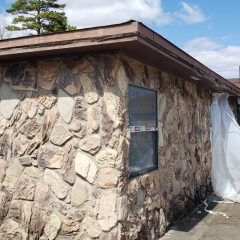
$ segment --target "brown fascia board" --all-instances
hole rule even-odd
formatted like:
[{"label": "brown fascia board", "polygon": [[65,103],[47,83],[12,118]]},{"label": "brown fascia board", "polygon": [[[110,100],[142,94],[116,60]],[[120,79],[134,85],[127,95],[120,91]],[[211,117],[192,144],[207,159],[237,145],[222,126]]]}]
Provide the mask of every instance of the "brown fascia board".
[{"label": "brown fascia board", "polygon": [[228,81],[236,83],[240,83],[240,78],[235,78],[231,79],[227,79]]},{"label": "brown fascia board", "polygon": [[0,40],[0,62],[37,57],[40,56],[47,56],[65,54],[104,51],[111,51],[115,50],[123,52],[161,69],[178,74],[189,79],[190,76],[196,76],[201,80],[195,82],[203,87],[211,89],[213,91],[228,92],[234,95],[240,95],[240,89],[236,86],[208,68],[164,38],[141,23],[132,20],[124,23],[106,26],[90,28],[60,33],[49,34],[38,36],[33,36],[4,40]]},{"label": "brown fascia board", "polygon": [[[48,46],[53,48],[58,45],[62,45],[80,41],[81,42],[85,42],[85,46],[91,42],[98,41],[101,45],[101,41],[107,40],[109,38],[116,38],[119,36],[133,36],[137,28],[137,22],[131,21],[125,23],[105,26],[101,27],[88,28],[84,29],[70,31],[57,33],[47,34],[39,36],[31,36],[9,39],[0,41],[0,56],[8,55],[9,53],[8,51],[12,49],[18,49],[16,48],[22,49],[22,54],[30,48],[36,49],[39,47],[43,47]],[[71,49],[71,46],[67,47]]]},{"label": "brown fascia board", "polygon": [[[183,64],[184,66],[189,68],[195,71],[196,77],[200,77],[200,80],[204,79],[212,83],[212,90],[218,92],[229,92],[235,95],[240,95],[240,89],[235,85],[224,78],[201,63],[197,60],[179,48],[166,39],[150,29],[143,24],[139,22],[139,32],[143,35],[146,40],[151,41],[153,45],[157,48],[170,55],[169,56]],[[196,82],[200,85],[203,85],[199,82]],[[207,81],[202,81],[205,82]]]}]

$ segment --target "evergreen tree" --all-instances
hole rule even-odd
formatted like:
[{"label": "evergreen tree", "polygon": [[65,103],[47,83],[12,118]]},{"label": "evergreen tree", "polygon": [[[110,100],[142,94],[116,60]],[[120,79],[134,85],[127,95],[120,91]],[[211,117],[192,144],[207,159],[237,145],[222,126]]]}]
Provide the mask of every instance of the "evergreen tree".
[{"label": "evergreen tree", "polygon": [[7,26],[6,29],[10,31],[14,31],[27,30],[35,31],[37,35],[48,33],[59,32],[68,30],[77,29],[73,26],[69,26],[67,22],[67,18],[64,12],[65,4],[58,4],[58,0],[16,0],[6,12],[12,14],[16,16],[13,20],[12,25]]}]

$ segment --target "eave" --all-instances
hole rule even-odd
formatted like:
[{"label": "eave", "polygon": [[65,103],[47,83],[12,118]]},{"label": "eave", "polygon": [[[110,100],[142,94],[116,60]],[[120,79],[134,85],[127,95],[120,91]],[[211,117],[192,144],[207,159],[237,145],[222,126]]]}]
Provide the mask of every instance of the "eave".
[{"label": "eave", "polygon": [[[100,52],[119,51],[132,57],[138,59],[147,64],[149,64],[164,71],[175,74],[180,77],[192,81],[201,86],[215,92],[226,92],[232,95],[240,95],[240,88],[239,88],[198,61],[164,38],[141,23],[134,21],[130,21],[120,24],[112,25],[78,30],[60,33],[49,34],[38,36],[31,36],[0,41],[0,62],[24,60],[25,59],[60,55],[65,54],[75,54]],[[199,79],[198,81],[190,79],[192,77]]]}]

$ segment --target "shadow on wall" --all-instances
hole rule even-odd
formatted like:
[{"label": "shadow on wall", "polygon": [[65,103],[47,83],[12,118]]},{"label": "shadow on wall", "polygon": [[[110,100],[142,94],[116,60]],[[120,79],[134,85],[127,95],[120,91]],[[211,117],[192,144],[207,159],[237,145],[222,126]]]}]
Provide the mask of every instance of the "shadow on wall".
[{"label": "shadow on wall", "polygon": [[[96,103],[106,110],[108,110],[107,103],[98,103],[99,98],[106,96],[105,99],[112,97],[119,102],[120,102],[119,94],[121,94],[118,89],[110,87],[116,83],[112,64],[116,62],[116,56],[90,56],[88,57],[75,57],[63,59],[48,59],[36,61],[22,62],[5,65],[0,66],[0,112],[6,119],[10,119],[14,110],[22,99],[34,99],[45,108],[49,109],[57,102],[60,115],[66,123],[70,122],[73,114],[76,97],[85,97],[81,104],[89,104],[91,105]],[[110,112],[108,118],[112,118],[111,114]],[[115,68],[119,68],[120,64],[118,64]]]}]

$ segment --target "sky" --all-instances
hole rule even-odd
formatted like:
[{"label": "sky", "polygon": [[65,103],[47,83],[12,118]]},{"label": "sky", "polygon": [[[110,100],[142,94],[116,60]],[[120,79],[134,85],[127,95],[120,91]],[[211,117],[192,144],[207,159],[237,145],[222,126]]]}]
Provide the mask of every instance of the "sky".
[{"label": "sky", "polygon": [[[71,25],[75,25],[79,28],[98,26],[123,22],[132,19],[140,21],[201,62],[219,74],[226,78],[235,78],[239,77],[240,54],[240,30],[239,26],[240,18],[240,0],[234,0],[223,1],[217,0],[186,0],[182,1],[176,0],[59,0],[59,2],[66,4],[65,11]],[[3,21],[3,16],[6,22],[11,22],[11,16],[6,16],[5,11],[10,5],[13,0],[0,0],[0,21]],[[11,37],[22,35],[16,35],[12,34]]]}]

